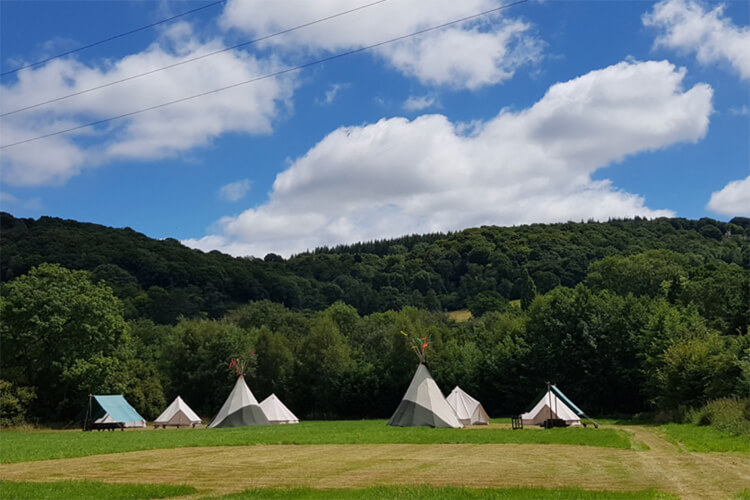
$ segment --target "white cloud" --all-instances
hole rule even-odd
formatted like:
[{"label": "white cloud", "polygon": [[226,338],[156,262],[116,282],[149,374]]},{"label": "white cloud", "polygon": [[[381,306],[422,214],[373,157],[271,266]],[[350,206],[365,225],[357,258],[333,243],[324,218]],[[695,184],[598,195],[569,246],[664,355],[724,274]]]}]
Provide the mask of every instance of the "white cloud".
[{"label": "white cloud", "polygon": [[[151,159],[174,155],[210,143],[212,139],[226,132],[265,134],[272,132],[273,123],[289,105],[295,82],[291,77],[269,78],[229,90],[132,116],[96,127],[4,149],[2,162],[4,181],[16,185],[61,184],[84,169],[121,159]],[[3,118],[0,131],[4,145],[63,129],[115,116],[234,84],[273,72],[281,66],[273,60],[261,60],[240,51],[230,51],[196,62]],[[178,23],[165,32],[162,37],[144,51],[117,60],[89,66],[72,59],[58,59],[38,68],[18,72],[18,82],[0,86],[3,112],[9,111],[168,65],[183,59],[224,48],[219,40],[201,41],[193,34],[189,25]]]},{"label": "white cloud", "polygon": [[221,199],[232,202],[240,200],[249,192],[251,185],[250,181],[247,179],[243,179],[238,181],[225,185],[220,188],[219,195]]},{"label": "white cloud", "polygon": [[531,107],[518,112],[500,111],[496,118],[469,126],[450,122],[444,115],[425,115],[415,119],[390,118],[366,126],[343,127],[333,131],[277,177],[267,203],[219,221],[215,233],[200,240],[185,240],[186,244],[204,249],[217,249],[239,255],[264,255],[268,252],[290,254],[319,246],[426,232],[453,230],[484,224],[511,224],[641,215],[648,217],[673,215],[671,211],[649,209],[642,197],[617,190],[608,180],[596,181],[590,177],[596,170],[640,152],[667,147],[678,142],[695,142],[705,135],[712,110],[712,88],[701,83],[686,91],[681,87],[685,72],[664,61],[660,62],[624,62],[551,87],[542,99]]},{"label": "white cloud", "polygon": [[25,200],[20,199],[12,194],[7,192],[0,192],[0,209],[4,210],[9,209],[8,207],[25,209],[26,210],[36,210],[41,209],[42,204],[40,198],[33,198]]},{"label": "white cloud", "polygon": [[750,108],[746,105],[741,105],[743,106],[730,108],[729,113],[734,116],[750,116]]},{"label": "white cloud", "polygon": [[742,180],[736,180],[729,183],[722,189],[712,193],[707,208],[717,213],[728,216],[750,216],[750,175]]},{"label": "white cloud", "polygon": [[325,105],[329,105],[333,103],[337,96],[340,91],[349,88],[350,85],[345,83],[343,84],[335,83],[330,85],[328,89],[325,93],[324,98],[317,100],[318,104]]},{"label": "white cloud", "polygon": [[437,100],[434,96],[411,96],[403,103],[403,109],[407,111],[421,111],[428,108],[434,106]]},{"label": "white cloud", "polygon": [[663,0],[654,6],[653,10],[643,16],[643,25],[659,28],[662,32],[656,40],[656,45],[695,53],[699,63],[710,64],[723,61],[729,63],[740,75],[743,79],[750,79],[750,27],[737,27],[729,18],[724,16],[724,5],[719,5],[708,11],[701,2],[691,0]]},{"label": "white cloud", "polygon": [[[511,77],[520,65],[540,61],[543,43],[531,34],[531,25],[519,21],[502,20],[499,13],[378,47],[373,51],[404,74],[415,77],[424,84],[473,89],[501,82]],[[322,51],[335,52],[364,47],[502,6],[500,0],[414,0],[408,2],[396,1],[378,5],[270,39],[265,43],[294,52],[313,53]],[[282,2],[265,2],[261,0],[229,0],[222,15],[222,26],[240,30],[254,37],[258,37],[323,18],[353,8],[348,0],[289,0]]]}]

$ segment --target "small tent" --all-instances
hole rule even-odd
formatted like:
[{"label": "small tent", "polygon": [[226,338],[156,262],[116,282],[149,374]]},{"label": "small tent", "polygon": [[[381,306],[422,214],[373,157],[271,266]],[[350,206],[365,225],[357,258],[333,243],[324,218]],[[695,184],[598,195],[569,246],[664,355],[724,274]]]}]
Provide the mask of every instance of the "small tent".
[{"label": "small tent", "polygon": [[271,394],[259,404],[265,414],[270,424],[295,424],[299,423],[299,419],[287,408],[275,394]]},{"label": "small tent", "polygon": [[90,395],[88,407],[85,411],[84,430],[100,429],[117,429],[146,427],[146,421],[125,399],[122,395]]},{"label": "small tent", "polygon": [[179,395],[175,399],[166,409],[154,422],[155,427],[159,427],[174,426],[178,427],[183,426],[190,426],[194,427],[201,424],[201,419],[184,401]]},{"label": "small tent", "polygon": [[404,427],[415,426],[446,427],[459,428],[463,427],[459,420],[432,377],[430,371],[424,363],[420,363],[418,368],[402,400],[387,425]]},{"label": "small tent", "polygon": [[460,422],[464,425],[485,425],[489,424],[489,417],[480,402],[463,391],[460,387],[456,386],[446,399],[455,412]]},{"label": "small tent", "polygon": [[268,425],[269,422],[265,414],[247,385],[242,375],[240,375],[237,380],[233,389],[217,415],[207,428],[237,427],[257,425]]},{"label": "small tent", "polygon": [[574,404],[554,385],[548,385],[547,390],[542,392],[535,401],[529,408],[527,412],[520,415],[520,419],[524,425],[544,425],[546,421],[559,420],[563,421],[567,425],[581,425],[581,417],[587,417],[582,410]]}]

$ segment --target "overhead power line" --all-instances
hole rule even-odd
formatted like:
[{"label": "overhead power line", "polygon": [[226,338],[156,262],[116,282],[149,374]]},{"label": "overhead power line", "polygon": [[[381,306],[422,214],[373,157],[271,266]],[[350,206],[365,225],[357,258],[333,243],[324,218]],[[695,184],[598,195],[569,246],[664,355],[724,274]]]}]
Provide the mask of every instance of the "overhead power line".
[{"label": "overhead power line", "polygon": [[124,37],[171,21],[178,18],[224,3],[227,0],[220,0],[204,5],[159,21],[115,35],[109,37],[53,56],[7,71],[0,73],[0,77],[15,73],[24,69],[31,68],[61,57],[68,55]]},{"label": "overhead power line", "polygon": [[0,117],[4,117],[84,94],[136,79],[159,72],[206,58],[245,46],[259,42],[317,24],[380,4],[390,0],[377,0],[377,1],[344,11],[290,28],[231,46],[201,55],[179,61],[175,63],[96,86],[76,92],[20,108],[0,114]]},{"label": "overhead power line", "polygon": [[77,126],[42,135],[0,146],[0,150],[39,140],[63,134],[117,120],[199,98],[263,80],[279,76],[309,67],[366,51],[392,43],[437,30],[456,24],[488,15],[515,6],[528,2],[530,0],[519,0],[499,7],[427,28],[370,45],[354,49],[278,71],[219,88],[141,109]]}]

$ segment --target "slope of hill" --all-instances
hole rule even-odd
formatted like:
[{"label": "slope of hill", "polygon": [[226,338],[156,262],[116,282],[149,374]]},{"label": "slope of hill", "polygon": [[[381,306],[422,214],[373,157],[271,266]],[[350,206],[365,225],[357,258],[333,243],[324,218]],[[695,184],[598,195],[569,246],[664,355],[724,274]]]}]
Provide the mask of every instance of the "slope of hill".
[{"label": "slope of hill", "polygon": [[128,228],[116,229],[99,225],[49,217],[22,219],[3,212],[0,217],[2,259],[0,263],[0,279],[5,283],[43,262],[59,263],[65,267],[91,271],[94,281],[105,280],[125,304],[127,318],[147,317],[158,323],[174,323],[179,316],[221,317],[227,310],[248,301],[267,299],[293,309],[320,310],[340,299],[356,307],[361,314],[400,308],[406,304],[433,310],[462,309],[481,298],[503,300],[520,298],[530,282],[541,294],[561,285],[572,287],[584,280],[590,265],[606,257],[634,255],[649,250],[666,250],[687,256],[686,266],[696,268],[714,263],[734,263],[750,270],[750,218],[735,218],[728,222],[705,219],[614,220],[607,222],[540,224],[512,227],[485,226],[446,234],[419,235],[319,249],[285,259],[271,253],[263,258],[235,258],[215,251],[207,253],[185,247],[175,239],[155,240]]}]

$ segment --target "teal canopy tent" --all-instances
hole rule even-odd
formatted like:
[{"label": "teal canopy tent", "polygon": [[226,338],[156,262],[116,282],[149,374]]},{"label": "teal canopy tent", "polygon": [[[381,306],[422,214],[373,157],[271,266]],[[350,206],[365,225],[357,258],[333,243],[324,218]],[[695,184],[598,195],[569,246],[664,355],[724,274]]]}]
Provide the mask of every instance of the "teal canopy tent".
[{"label": "teal canopy tent", "polygon": [[132,427],[146,427],[146,421],[125,399],[122,395],[89,395],[89,402],[84,423],[84,430],[100,429],[114,429],[118,428],[122,429]]}]

